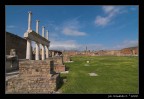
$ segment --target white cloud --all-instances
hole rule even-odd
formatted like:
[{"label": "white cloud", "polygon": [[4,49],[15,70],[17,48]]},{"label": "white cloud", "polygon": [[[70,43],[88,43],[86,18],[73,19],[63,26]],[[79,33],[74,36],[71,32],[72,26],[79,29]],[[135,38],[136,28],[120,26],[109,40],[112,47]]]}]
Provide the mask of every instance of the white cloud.
[{"label": "white cloud", "polygon": [[86,46],[87,46],[87,50],[99,50],[106,49],[103,45],[99,44],[78,44],[75,40],[71,40],[61,41],[55,40],[53,39],[50,44],[50,49],[57,50],[77,50],[82,51],[86,50]]},{"label": "white cloud", "polygon": [[12,25],[8,25],[7,28],[16,28],[16,26]]},{"label": "white cloud", "polygon": [[63,32],[63,34],[71,36],[85,36],[87,34],[85,32],[81,32],[75,29],[69,28],[70,27],[65,27],[62,32]]},{"label": "white cloud", "polygon": [[73,18],[75,19],[68,20],[65,22],[63,24],[64,27],[69,27],[70,28],[77,29],[81,28],[80,22],[79,22],[77,18]]},{"label": "white cloud", "polygon": [[88,33],[80,31],[79,29],[83,27],[83,24],[80,24],[78,20],[77,19],[77,18],[70,20],[64,23],[64,24],[62,28],[62,32],[64,35],[73,36],[84,36]]},{"label": "white cloud", "polygon": [[87,33],[79,30],[84,27],[84,24],[80,23],[78,20],[79,17],[75,17],[77,18],[67,20],[64,22],[58,25],[54,25],[53,23],[49,23],[48,25],[51,30],[52,31],[54,32],[50,34],[50,37],[56,37],[56,38],[60,36],[62,34],[70,36],[85,36]]},{"label": "white cloud", "polygon": [[120,7],[112,6],[104,6],[102,7],[104,12],[109,15],[108,16],[108,17],[112,17],[116,15],[120,12]]},{"label": "white cloud", "polygon": [[[121,43],[116,45],[112,47],[108,47],[104,45],[100,44],[78,44],[76,41],[72,40],[61,41],[53,39],[52,38],[50,45],[50,50],[75,50],[82,51],[86,50],[86,46],[87,48],[87,50],[92,50],[90,51],[95,50],[93,51],[100,50],[119,50],[125,48],[131,47],[138,46],[138,41],[136,40],[126,40]],[[33,49],[35,48],[35,44],[36,43],[32,42]],[[40,47],[41,49],[41,46]]]},{"label": "white cloud", "polygon": [[107,23],[110,23],[112,21],[113,17],[120,13],[121,13],[121,8],[120,7],[112,6],[103,6],[102,8],[104,12],[106,15],[105,17],[101,16],[97,16],[95,20],[95,24],[99,26],[105,26],[109,24]]},{"label": "white cloud", "polygon": [[129,47],[133,47],[138,46],[138,40],[126,40],[124,41],[120,44],[117,45],[112,48],[114,49],[120,49]]},{"label": "white cloud", "polygon": [[95,22],[96,25],[103,26],[107,25],[110,21],[112,19],[109,17],[105,17],[97,16]]},{"label": "white cloud", "polygon": [[50,38],[50,50],[81,50],[81,51],[86,49],[86,45],[89,51],[90,50],[100,50],[104,48],[105,47],[100,44],[79,44],[74,40],[67,40],[55,38]]},{"label": "white cloud", "polygon": [[52,42],[51,40],[50,49],[61,50],[73,50],[77,48],[77,45],[75,41],[74,40],[60,41],[53,40]]},{"label": "white cloud", "polygon": [[113,11],[115,7],[113,6],[103,6],[102,9],[103,9],[105,13],[109,13]]}]

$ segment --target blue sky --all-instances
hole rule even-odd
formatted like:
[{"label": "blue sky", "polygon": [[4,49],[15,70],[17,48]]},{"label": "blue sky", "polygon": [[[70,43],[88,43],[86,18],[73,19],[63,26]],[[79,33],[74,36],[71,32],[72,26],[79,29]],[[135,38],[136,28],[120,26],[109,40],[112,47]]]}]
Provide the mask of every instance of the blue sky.
[{"label": "blue sky", "polygon": [[[10,32],[19,36],[22,37],[27,30],[28,26],[28,11],[32,11],[32,30],[36,31],[36,20],[40,20],[39,25],[39,34],[42,34],[42,26],[45,26],[45,30],[49,30],[49,40],[51,41],[50,45],[50,49],[63,50],[85,50],[85,49],[87,45],[88,50],[110,50],[108,49],[115,50],[120,49],[128,47],[137,46],[138,44],[138,33],[139,35],[138,26],[138,6],[124,6],[106,5],[108,6],[100,5],[66,5],[38,5],[7,5],[6,7],[5,5],[6,11],[6,31]],[[32,41],[33,47],[35,47],[34,41],[33,43]]]}]

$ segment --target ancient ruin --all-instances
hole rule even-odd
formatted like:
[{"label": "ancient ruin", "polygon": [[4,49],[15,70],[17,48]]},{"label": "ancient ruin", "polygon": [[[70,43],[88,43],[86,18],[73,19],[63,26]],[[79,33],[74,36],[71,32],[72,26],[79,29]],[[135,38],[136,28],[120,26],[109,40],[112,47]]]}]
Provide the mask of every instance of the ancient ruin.
[{"label": "ancient ruin", "polygon": [[[52,94],[56,92],[59,87],[61,82],[60,73],[67,73],[70,71],[66,71],[65,67],[64,62],[74,62],[70,60],[72,56],[137,56],[138,54],[138,47],[134,47],[126,48],[119,50],[108,50],[90,51],[86,46],[86,51],[67,51],[49,50],[50,44],[50,42],[48,36],[49,31],[47,29],[46,32],[46,37],[45,34],[45,28],[46,27],[42,26],[42,37],[39,33],[39,20],[36,20],[36,31],[33,31],[31,27],[32,23],[32,12],[28,12],[28,28],[26,32],[24,34],[24,38],[22,38],[18,36],[6,32],[6,65],[6,74],[7,76],[7,72],[15,70],[18,70],[18,75],[8,78],[6,77],[6,93],[15,93],[13,94],[20,93],[39,93]],[[87,60],[85,65],[83,66],[90,66],[91,61]],[[90,76],[98,76],[98,74],[91,72],[93,73],[89,73]],[[34,51],[32,49],[32,41],[35,42],[35,46]]]},{"label": "ancient ruin", "polygon": [[[69,58],[73,56],[138,56],[138,46],[135,47],[124,48],[119,50],[97,50],[97,51],[91,51],[89,50],[89,51],[65,51],[63,52],[63,56],[66,56],[66,57],[64,57],[64,60],[68,60]],[[70,57],[67,59],[66,57]]]},{"label": "ancient ruin", "polygon": [[18,56],[16,54],[16,50],[15,49],[11,49],[10,51],[10,55],[6,55],[6,64],[5,69],[6,67],[6,72],[11,72],[9,71],[17,70],[19,65],[18,62]]},{"label": "ancient ruin", "polygon": [[[46,30],[47,34],[45,39],[44,32],[44,25],[42,28],[42,36],[38,34],[38,20],[36,20],[36,32],[31,29],[31,20],[32,12],[27,12],[29,13],[28,20],[28,30],[24,33],[24,37],[27,41],[26,50],[26,59],[22,60],[19,60],[19,75],[16,77],[11,78],[6,81],[6,93],[54,93],[57,89],[59,85],[60,81],[60,72],[65,71],[65,66],[63,63],[63,61],[62,56],[54,57],[49,58],[49,50],[50,42],[48,39],[48,30],[47,32]],[[36,43],[35,60],[32,60],[32,48],[31,41],[37,42]],[[39,45],[43,46],[42,47],[41,61],[40,58],[40,54]],[[45,50],[46,47],[46,52]]]}]

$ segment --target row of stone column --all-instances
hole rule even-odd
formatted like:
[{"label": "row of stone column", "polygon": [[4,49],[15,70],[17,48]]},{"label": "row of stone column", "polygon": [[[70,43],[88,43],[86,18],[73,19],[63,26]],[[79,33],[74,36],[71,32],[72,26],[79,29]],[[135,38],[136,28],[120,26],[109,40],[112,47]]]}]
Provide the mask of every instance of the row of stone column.
[{"label": "row of stone column", "polygon": [[[50,57],[49,56],[49,46],[46,46],[42,44],[41,43],[42,49],[42,55],[41,53],[42,58],[40,59],[45,60],[45,53],[46,55],[46,58]],[[36,42],[36,47],[35,60],[39,60],[39,51],[40,53],[39,48],[39,44],[40,43]],[[42,30],[42,35],[44,38],[44,29],[45,27],[43,25]],[[48,39],[48,31],[46,31],[47,36],[46,34],[47,39],[46,37],[47,41]],[[38,29],[37,29],[36,33],[38,33]],[[46,53],[45,52],[45,47],[46,47]],[[37,28],[38,28],[38,24],[37,24]],[[36,22],[38,23],[39,21]]]},{"label": "row of stone column", "polygon": [[[31,60],[32,58],[32,53],[31,44],[31,40],[29,39],[27,39],[27,44],[26,55],[26,59],[27,59]],[[49,57],[49,46],[46,46],[42,44],[41,43],[42,48],[42,52],[41,57],[42,60],[46,60],[44,59]],[[37,42],[35,42],[36,44],[35,59],[36,60],[40,60],[40,49],[39,51],[40,44]],[[28,31],[31,30],[31,20],[32,12],[27,12],[29,13],[28,20]],[[39,20],[36,20],[36,33],[39,33]],[[42,37],[44,37],[45,28],[46,27],[42,26]],[[48,41],[48,31],[46,31],[46,38]],[[46,53],[45,52],[45,47],[46,47]],[[45,58],[45,53],[46,55],[46,56]]]}]

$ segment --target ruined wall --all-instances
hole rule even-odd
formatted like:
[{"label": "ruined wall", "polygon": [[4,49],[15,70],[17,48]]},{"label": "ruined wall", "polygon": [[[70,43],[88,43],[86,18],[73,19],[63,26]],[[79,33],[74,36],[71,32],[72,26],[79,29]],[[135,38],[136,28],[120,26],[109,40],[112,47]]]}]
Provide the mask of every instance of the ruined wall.
[{"label": "ruined wall", "polygon": [[18,66],[19,66],[17,57],[10,57],[9,55],[7,56],[6,57],[5,68],[6,72],[10,72],[16,70],[18,70]]},{"label": "ruined wall", "polygon": [[135,55],[138,55],[138,47],[134,49],[133,52]]},{"label": "ruined wall", "polygon": [[121,52],[126,55],[131,55],[132,53],[132,51],[130,49],[126,48],[124,49],[122,49]]},{"label": "ruined wall", "polygon": [[64,72],[66,67],[63,63],[63,57],[62,56],[59,56],[55,57],[49,57],[47,60],[53,61],[54,63],[52,67],[55,73],[56,72],[57,73]]},{"label": "ruined wall", "polygon": [[129,48],[125,48],[121,50],[121,53],[125,55],[138,55],[138,47],[131,47]]},{"label": "ruined wall", "polygon": [[65,56],[64,54],[63,59],[64,62],[71,61],[70,56],[66,55]]},{"label": "ruined wall", "polygon": [[63,55],[66,56],[74,56],[78,54],[76,51],[63,51]]},{"label": "ruined wall", "polygon": [[[138,47],[128,47],[130,48],[126,48],[119,50],[106,50],[92,51],[93,52],[87,51],[88,52],[84,51],[79,52],[75,53],[77,52],[74,53],[72,50],[72,52],[68,51],[70,52],[64,52],[63,56],[64,55],[68,57],[73,56],[131,56],[129,55],[137,56],[138,54]],[[63,59],[66,60],[66,57]]]},{"label": "ruined wall", "polygon": [[18,63],[19,65],[18,59],[18,55],[17,57],[15,49],[11,49],[10,54],[11,55],[6,55],[5,68],[6,72],[10,72],[16,70],[18,70],[18,65],[19,67]]},{"label": "ruined wall", "polygon": [[12,49],[16,49],[17,54],[19,59],[25,59],[26,57],[26,44],[27,44],[26,40],[18,36],[8,32],[6,32],[6,55],[9,55],[10,54],[10,50]]},{"label": "ruined wall", "polygon": [[65,65],[59,64],[55,64],[54,67],[54,71],[57,73],[64,72],[66,70]]},{"label": "ruined wall", "polygon": [[121,51],[119,50],[108,50],[110,51],[106,51],[105,55],[110,56],[121,56]]},{"label": "ruined wall", "polygon": [[60,79],[60,75],[58,74],[51,74],[50,71],[50,62],[52,61],[46,60],[43,61],[39,60],[23,60],[25,61],[20,61],[19,66],[19,76],[14,78],[9,79],[7,83],[6,84],[6,93],[52,93],[56,90],[57,90]]}]

